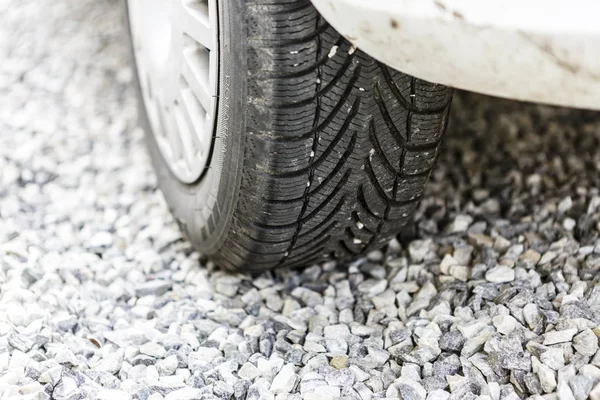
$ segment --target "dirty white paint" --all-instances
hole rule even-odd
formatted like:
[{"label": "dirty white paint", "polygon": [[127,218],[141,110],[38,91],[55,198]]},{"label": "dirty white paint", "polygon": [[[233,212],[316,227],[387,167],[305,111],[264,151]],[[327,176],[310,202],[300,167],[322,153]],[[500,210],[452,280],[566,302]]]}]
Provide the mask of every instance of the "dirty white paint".
[{"label": "dirty white paint", "polygon": [[463,89],[504,97],[560,105],[594,109],[600,109],[600,2],[589,0],[514,0],[492,1],[461,0],[312,0],[315,6],[334,27],[355,45],[382,62],[406,73],[434,82]]}]

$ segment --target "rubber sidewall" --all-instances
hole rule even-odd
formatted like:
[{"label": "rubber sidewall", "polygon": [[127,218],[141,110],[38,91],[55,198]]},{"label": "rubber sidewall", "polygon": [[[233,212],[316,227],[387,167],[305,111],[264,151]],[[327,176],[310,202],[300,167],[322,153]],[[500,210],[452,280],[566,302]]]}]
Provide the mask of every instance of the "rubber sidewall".
[{"label": "rubber sidewall", "polygon": [[142,97],[136,68],[134,68],[137,94],[139,105],[139,123],[145,131],[148,149],[156,172],[159,186],[173,214],[181,228],[197,249],[206,255],[214,254],[223,245],[239,195],[239,190],[242,174],[245,137],[245,119],[246,77],[245,42],[243,38],[244,11],[240,0],[219,1],[219,76],[217,124],[208,166],[200,178],[194,184],[185,184],[179,181],[170,170],[159,149],[151,128]]}]

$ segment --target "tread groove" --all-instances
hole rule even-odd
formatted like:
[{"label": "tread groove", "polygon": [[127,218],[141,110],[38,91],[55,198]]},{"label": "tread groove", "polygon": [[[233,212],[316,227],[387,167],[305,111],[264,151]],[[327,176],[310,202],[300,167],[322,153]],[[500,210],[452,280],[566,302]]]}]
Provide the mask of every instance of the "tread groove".
[{"label": "tread groove", "polygon": [[[304,200],[295,231],[291,241],[285,253],[277,265],[278,266],[282,265],[288,257],[297,242],[298,236],[302,228],[304,215],[306,213],[311,195],[310,190],[314,180],[314,172],[315,168],[313,159],[308,162],[310,162],[308,173],[308,183],[304,193]],[[313,137],[311,149],[311,159],[315,155],[318,149],[318,143],[319,135],[317,130],[315,129],[319,120],[321,107],[320,96],[322,77],[320,63],[316,67],[317,80],[315,83],[316,101],[317,101],[315,113],[312,125],[312,130],[315,132]],[[317,38],[317,60],[319,60],[321,56],[321,39],[319,35]],[[318,28],[321,17],[317,15],[316,22],[317,29]],[[332,193],[336,193],[340,190],[336,187]],[[327,200],[320,205],[327,204]]]}]

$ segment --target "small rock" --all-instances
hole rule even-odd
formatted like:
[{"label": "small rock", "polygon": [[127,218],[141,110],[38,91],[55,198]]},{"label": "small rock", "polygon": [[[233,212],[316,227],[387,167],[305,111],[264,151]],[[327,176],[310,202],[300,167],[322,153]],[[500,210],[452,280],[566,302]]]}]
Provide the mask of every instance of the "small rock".
[{"label": "small rock", "polygon": [[494,317],[492,321],[498,332],[503,333],[501,334],[507,335],[517,328],[522,327],[520,323],[516,319],[510,315],[501,314]]},{"label": "small rock", "polygon": [[260,375],[260,374],[259,370],[251,363],[247,362],[239,369],[238,374],[238,376],[243,379],[252,381],[253,380]]},{"label": "small rock", "polygon": [[494,267],[487,271],[485,275],[485,279],[489,282],[496,283],[505,283],[514,281],[515,277],[515,271],[511,268],[503,265],[499,265]]},{"label": "small rock", "polygon": [[191,387],[184,387],[184,388],[172,391],[165,396],[164,400],[196,400],[202,398],[202,390]]},{"label": "small rock", "polygon": [[577,375],[569,378],[569,386],[576,400],[583,400],[587,399],[593,387],[594,381],[592,378],[584,375]]},{"label": "small rock", "polygon": [[150,295],[159,296],[165,293],[171,289],[172,283],[162,280],[150,280],[152,281],[147,281],[137,285],[136,284],[135,293],[137,297],[149,296]]},{"label": "small rock", "polygon": [[422,385],[418,382],[414,380],[407,378],[400,377],[395,381],[395,385],[396,385],[401,398],[404,400],[425,400],[427,394],[425,390]]},{"label": "small rock", "polygon": [[466,340],[460,331],[456,330],[454,331],[450,331],[442,335],[439,341],[439,346],[442,350],[449,351],[453,351],[457,352],[461,350]]},{"label": "small rock", "polygon": [[570,196],[566,196],[558,205],[558,209],[557,207],[559,213],[563,214],[565,213],[571,209],[573,204],[572,200]]},{"label": "small rock", "polygon": [[161,345],[157,343],[153,342],[149,342],[144,344],[139,348],[140,352],[140,353],[156,358],[163,358],[166,354],[166,349]]},{"label": "small rock", "polygon": [[78,389],[77,382],[73,378],[67,377],[62,377],[58,383],[55,387],[52,393],[54,398],[61,399],[67,399],[71,397]]},{"label": "small rock", "polygon": [[293,388],[296,382],[297,377],[294,365],[290,363],[285,365],[274,378],[269,390],[275,394],[282,393],[289,393]]},{"label": "small rock", "polygon": [[119,350],[107,356],[101,360],[95,367],[96,370],[103,371],[113,374],[116,374],[121,368],[123,364],[123,360],[124,354],[123,350]]},{"label": "small rock", "polygon": [[330,371],[325,377],[325,379],[328,384],[333,386],[348,387],[352,386],[354,384],[355,378],[354,374],[348,369],[344,368],[344,369]]},{"label": "small rock", "polygon": [[346,339],[350,335],[350,331],[347,325],[341,324],[336,325],[326,326],[324,329],[324,337],[327,339]]},{"label": "small rock", "polygon": [[131,400],[133,396],[123,391],[115,389],[102,389],[97,392],[96,397],[99,400]]},{"label": "small rock", "polygon": [[596,385],[589,394],[589,396],[590,400],[600,400],[600,383],[597,383]]},{"label": "small rock", "polygon": [[546,393],[552,393],[556,388],[557,384],[556,377],[556,373],[551,369],[547,366],[541,363],[536,357],[532,357],[532,364],[533,372],[537,374],[543,391]]},{"label": "small rock", "polygon": [[91,236],[89,240],[88,245],[93,248],[107,247],[111,245],[113,241],[113,238],[111,233],[104,231],[100,231]]},{"label": "small rock", "polygon": [[28,352],[32,348],[35,343],[25,335],[19,335],[14,332],[8,335],[8,343],[15,348],[20,351],[24,353]]},{"label": "small rock", "polygon": [[543,345],[552,345],[554,344],[568,342],[572,340],[574,335],[578,332],[576,328],[573,328],[560,331],[552,331],[544,334],[544,338]]},{"label": "small rock", "polygon": [[170,355],[157,363],[156,366],[159,373],[163,376],[168,376],[174,374],[178,366],[178,360],[176,355]]},{"label": "small rock", "polygon": [[565,365],[565,361],[563,351],[563,349],[559,347],[560,348],[549,348],[543,352],[540,356],[540,361],[544,364],[556,371],[557,371]]},{"label": "small rock", "polygon": [[460,214],[455,217],[454,221],[450,224],[449,229],[451,233],[455,233],[466,232],[469,227],[469,225],[473,222],[473,218],[468,215]]},{"label": "small rock", "polygon": [[577,352],[585,356],[593,356],[598,350],[598,338],[591,329],[586,329],[574,337],[573,338],[573,346]]},{"label": "small rock", "polygon": [[55,361],[67,367],[73,367],[78,365],[79,363],[77,359],[73,353],[70,350],[66,349],[62,349],[56,353],[55,358],[54,356]]},{"label": "small rock", "polygon": [[58,366],[50,368],[49,369],[40,374],[39,381],[39,382],[44,383],[48,383],[54,386],[58,383],[62,376],[62,372],[63,368],[62,366]]},{"label": "small rock", "polygon": [[348,357],[346,356],[335,356],[331,358],[330,364],[331,366],[339,370],[347,367],[348,361]]}]

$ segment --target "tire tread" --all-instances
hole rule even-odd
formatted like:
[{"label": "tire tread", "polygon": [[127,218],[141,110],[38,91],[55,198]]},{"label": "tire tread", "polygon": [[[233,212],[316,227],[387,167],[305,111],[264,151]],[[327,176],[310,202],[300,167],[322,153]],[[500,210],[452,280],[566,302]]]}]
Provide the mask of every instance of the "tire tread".
[{"label": "tire tread", "polygon": [[387,242],[408,222],[417,206],[434,163],[446,124],[452,95],[452,89],[415,78],[389,68],[356,49],[321,18],[309,1],[255,0],[247,4],[248,83],[244,167],[239,198],[228,234],[222,247],[212,258],[226,268],[253,271],[289,266],[294,267],[334,257],[343,262],[361,255]]}]

